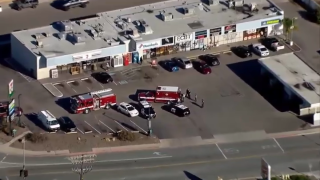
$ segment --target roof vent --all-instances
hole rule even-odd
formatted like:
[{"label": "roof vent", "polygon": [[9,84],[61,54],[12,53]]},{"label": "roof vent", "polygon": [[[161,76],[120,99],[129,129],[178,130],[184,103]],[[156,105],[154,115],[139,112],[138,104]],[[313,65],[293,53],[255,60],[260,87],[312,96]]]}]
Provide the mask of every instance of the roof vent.
[{"label": "roof vent", "polygon": [[316,90],[314,86],[309,82],[304,82],[303,81],[302,86],[311,91],[315,91]]},{"label": "roof vent", "polygon": [[45,32],[42,34],[46,37],[51,37],[53,35],[50,33]]},{"label": "roof vent", "polygon": [[219,0],[208,0],[207,2],[209,6],[217,6],[219,4]]},{"label": "roof vent", "polygon": [[146,34],[152,34],[153,32],[152,28],[147,24],[144,24],[142,27],[143,32]]},{"label": "roof vent", "polygon": [[183,8],[183,14],[185,15],[189,15],[194,14],[194,9],[193,8],[189,8],[185,7],[187,8]]},{"label": "roof vent", "polygon": [[251,11],[256,11],[257,7],[257,4],[255,3],[250,3],[250,5],[249,6]]},{"label": "roof vent", "polygon": [[85,43],[85,39],[83,35],[79,32],[75,32],[74,34],[73,32],[73,38],[74,42],[73,43],[74,45],[83,44]]},{"label": "roof vent", "polygon": [[160,12],[160,16],[163,21],[172,21],[173,19],[174,18],[172,13],[165,13],[165,11],[161,11],[163,12]]},{"label": "roof vent", "polygon": [[65,40],[66,38],[66,33],[62,32],[58,33],[58,36],[60,40]]},{"label": "roof vent", "polygon": [[36,33],[35,35],[34,33],[34,38],[37,40],[42,39],[42,34],[40,33]]},{"label": "roof vent", "polygon": [[60,31],[64,31],[68,32],[72,31],[73,27],[72,29],[72,22],[68,20],[64,20],[66,21],[61,21],[57,23],[60,29]]},{"label": "roof vent", "polygon": [[38,40],[36,42],[36,46],[39,47],[43,47],[43,42]]},{"label": "roof vent", "polygon": [[204,8],[202,3],[199,3],[198,6],[199,10],[203,11],[204,9]]},{"label": "roof vent", "polygon": [[237,7],[243,7],[244,5],[244,0],[234,0],[234,6]]}]

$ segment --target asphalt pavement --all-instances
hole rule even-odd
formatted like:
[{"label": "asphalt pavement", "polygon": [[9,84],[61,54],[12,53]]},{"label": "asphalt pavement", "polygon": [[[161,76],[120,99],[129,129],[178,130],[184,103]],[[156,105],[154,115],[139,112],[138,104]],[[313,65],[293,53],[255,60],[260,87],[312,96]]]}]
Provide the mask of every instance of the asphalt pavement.
[{"label": "asphalt pavement", "polygon": [[[102,180],[106,178],[111,180],[122,179],[134,180],[155,179],[166,179],[171,180],[182,179],[213,179],[219,176],[225,179],[239,179],[251,177],[260,177],[260,168],[262,156],[271,165],[273,175],[304,173],[315,173],[319,168],[319,133],[313,135],[309,135],[277,139],[269,139],[258,141],[223,144],[218,144],[202,146],[183,148],[161,149],[156,152],[152,151],[121,152],[109,154],[102,154],[97,156],[96,161],[93,165],[93,170],[89,173],[85,175],[85,179],[89,179]],[[44,179],[53,180],[53,179],[62,180],[76,179],[77,175],[71,171],[72,166],[65,157],[26,157],[26,166],[29,171],[29,178],[36,180]],[[23,157],[9,156],[2,155],[0,165],[0,174],[2,179],[15,180],[19,179],[18,175],[19,169],[22,165]]]}]

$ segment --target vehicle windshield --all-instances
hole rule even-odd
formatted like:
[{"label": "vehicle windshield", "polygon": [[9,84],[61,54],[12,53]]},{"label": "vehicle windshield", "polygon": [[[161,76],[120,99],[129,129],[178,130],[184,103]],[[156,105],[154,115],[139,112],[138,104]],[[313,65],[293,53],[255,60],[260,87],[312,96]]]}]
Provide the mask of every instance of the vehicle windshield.
[{"label": "vehicle windshield", "polygon": [[267,51],[267,49],[265,48],[261,48],[260,51]]},{"label": "vehicle windshield", "polygon": [[189,61],[184,61],[186,65],[187,64],[191,64],[191,62]]},{"label": "vehicle windshield", "polygon": [[133,111],[135,109],[131,106],[129,106],[127,107],[128,111]]},{"label": "vehicle windshield", "polygon": [[154,114],[154,111],[152,107],[148,107],[144,108],[146,114],[151,113],[149,114]]},{"label": "vehicle windshield", "polygon": [[203,63],[202,68],[208,68],[210,66],[208,64],[204,64]]},{"label": "vehicle windshield", "polygon": [[7,112],[7,107],[0,107],[0,113],[4,113]]},{"label": "vehicle windshield", "polygon": [[243,51],[248,51],[249,50],[248,47],[244,46],[241,47]]},{"label": "vehicle windshield", "polygon": [[53,121],[48,121],[50,126],[59,124],[57,120],[51,120]]}]

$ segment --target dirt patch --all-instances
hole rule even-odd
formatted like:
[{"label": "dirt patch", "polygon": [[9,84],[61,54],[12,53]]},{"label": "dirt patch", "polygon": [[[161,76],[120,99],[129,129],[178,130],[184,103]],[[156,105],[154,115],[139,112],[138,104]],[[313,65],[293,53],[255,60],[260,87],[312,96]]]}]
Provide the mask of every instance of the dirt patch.
[{"label": "dirt patch", "polygon": [[[156,138],[147,136],[140,134],[135,134],[136,140],[131,142],[127,141],[121,141],[116,138],[114,142],[111,135],[98,135],[100,136],[89,134],[84,135],[82,134],[77,134],[44,134],[47,136],[47,140],[42,143],[37,143],[27,142],[25,147],[27,150],[38,151],[49,151],[47,152],[58,150],[64,150],[68,149],[71,152],[81,152],[90,151],[94,148],[103,147],[111,147],[131,145],[148,144],[157,143],[160,141]],[[23,149],[23,143],[18,140],[11,145],[11,147]]]},{"label": "dirt patch", "polygon": [[[0,143],[4,144],[7,143],[13,139],[14,137],[11,136],[10,131],[10,125],[4,121],[2,121],[0,127]],[[29,131],[29,129],[25,127],[26,128],[23,128],[19,127],[15,121],[13,123],[12,121],[11,128],[16,130],[15,136],[18,136],[27,131]]]}]

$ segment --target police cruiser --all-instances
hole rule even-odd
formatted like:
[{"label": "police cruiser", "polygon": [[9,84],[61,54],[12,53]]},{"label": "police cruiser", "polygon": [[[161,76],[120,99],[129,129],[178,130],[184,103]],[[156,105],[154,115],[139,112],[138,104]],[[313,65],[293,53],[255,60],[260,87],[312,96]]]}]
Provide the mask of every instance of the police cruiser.
[{"label": "police cruiser", "polygon": [[188,107],[176,101],[170,101],[166,104],[165,108],[172,113],[177,115],[178,116],[182,117],[190,115],[190,111]]},{"label": "police cruiser", "polygon": [[140,101],[139,104],[139,106],[141,110],[141,115],[146,118],[155,118],[156,116],[156,114],[152,106],[146,101]]}]

